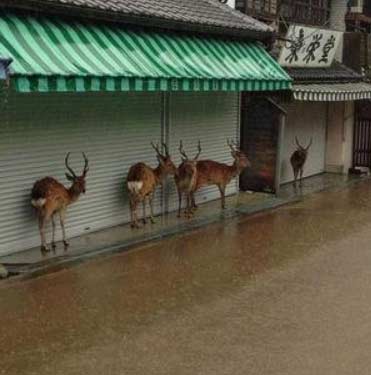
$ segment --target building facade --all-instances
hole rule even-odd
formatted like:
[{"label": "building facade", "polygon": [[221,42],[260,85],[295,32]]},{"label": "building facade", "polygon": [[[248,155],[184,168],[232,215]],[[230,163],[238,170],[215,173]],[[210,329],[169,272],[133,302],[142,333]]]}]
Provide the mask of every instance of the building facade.
[{"label": "building facade", "polygon": [[[166,144],[176,164],[180,162],[178,149],[180,139],[189,153],[194,152],[200,139],[203,158],[229,163],[233,161],[226,139],[238,139],[240,131],[240,93],[244,91],[265,93],[291,89],[291,79],[261,45],[270,44],[273,34],[269,27],[249,17],[243,17],[225,5],[206,1],[192,0],[180,4],[172,0],[160,0],[150,6],[144,2],[128,1],[121,7],[118,1],[106,1],[103,12],[100,0],[81,1],[77,7],[74,1],[54,1],[52,6],[47,0],[32,7],[28,1],[1,2],[0,27],[0,57],[12,60],[3,85],[1,101],[3,122],[1,128],[2,169],[0,231],[0,254],[6,254],[39,245],[37,221],[30,203],[30,193],[33,183],[44,176],[52,176],[65,184],[64,158],[67,152],[71,152],[71,166],[79,173],[83,165],[81,151],[89,157],[90,169],[87,179],[87,193],[69,209],[66,228],[69,236],[76,236],[128,222],[130,218],[125,179],[131,165],[141,161],[153,167],[157,165],[156,154],[150,145],[151,141]],[[156,192],[155,214],[162,214],[175,209],[176,195],[174,183],[171,178]],[[196,198],[199,203],[219,197],[219,192],[212,187],[201,190]],[[232,181],[226,194],[238,192],[238,181]],[[163,17],[163,8],[171,10]]]},{"label": "building facade", "polygon": [[312,144],[305,167],[304,176],[307,177],[325,172],[346,173],[354,164],[354,138],[356,119],[356,102],[366,103],[371,96],[371,86],[366,82],[361,69],[356,69],[356,64],[349,64],[348,60],[355,59],[355,55],[351,53],[344,53],[344,48],[353,42],[344,32],[346,28],[346,21],[349,9],[346,1],[289,1],[283,0],[276,4],[277,30],[281,31],[280,61],[294,81],[293,88],[293,101],[282,104],[286,111],[285,125],[281,148],[280,174],[281,184],[293,181],[293,173],[290,163],[290,157],[296,148],[296,137],[305,147],[312,139]]}]

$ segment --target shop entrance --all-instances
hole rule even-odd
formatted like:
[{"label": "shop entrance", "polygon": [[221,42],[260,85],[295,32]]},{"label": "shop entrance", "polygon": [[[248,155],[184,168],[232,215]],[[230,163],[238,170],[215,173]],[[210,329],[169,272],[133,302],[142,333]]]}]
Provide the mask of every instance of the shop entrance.
[{"label": "shop entrance", "polygon": [[284,114],[283,109],[276,104],[273,100],[261,97],[251,97],[243,94],[241,104],[241,148],[247,154],[252,165],[240,175],[240,188],[243,192],[248,190],[262,192],[277,193],[280,181],[280,148]]}]

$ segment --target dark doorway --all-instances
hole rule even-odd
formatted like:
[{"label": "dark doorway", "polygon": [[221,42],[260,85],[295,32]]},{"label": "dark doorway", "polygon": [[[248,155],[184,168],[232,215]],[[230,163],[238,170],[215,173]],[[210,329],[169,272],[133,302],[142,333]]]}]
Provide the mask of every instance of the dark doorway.
[{"label": "dark doorway", "polygon": [[371,168],[371,103],[367,102],[363,102],[356,104],[356,115],[354,127],[353,150],[353,167],[366,167]]},{"label": "dark doorway", "polygon": [[248,156],[252,166],[243,172],[240,177],[240,189],[244,191],[248,190],[252,191],[276,193],[279,185],[278,171],[279,159],[279,147],[281,128],[283,110],[272,101],[266,98],[253,97],[243,94],[241,104],[241,148]]}]

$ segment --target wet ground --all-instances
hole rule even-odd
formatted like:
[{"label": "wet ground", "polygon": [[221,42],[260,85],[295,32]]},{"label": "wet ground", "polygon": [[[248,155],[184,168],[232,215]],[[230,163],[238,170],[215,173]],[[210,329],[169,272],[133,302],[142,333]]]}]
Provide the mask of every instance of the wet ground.
[{"label": "wet ground", "polygon": [[[357,182],[361,179],[357,176],[351,176],[329,173],[324,173],[306,178],[302,189],[294,189],[291,183],[282,186],[278,197],[272,194],[247,192],[227,197],[226,201],[227,210],[220,211],[220,199],[201,204],[197,213],[192,219],[178,218],[176,212],[172,212],[166,215],[158,216],[155,225],[148,225],[137,230],[132,230],[128,224],[121,225],[93,232],[69,239],[70,246],[67,252],[64,251],[62,243],[57,242],[57,251],[42,255],[39,246],[19,252],[15,252],[10,248],[11,255],[0,256],[0,264],[5,264],[9,271],[22,274],[36,271],[45,270],[60,264],[73,263],[87,257],[92,257],[103,253],[120,251],[135,244],[156,240],[219,222],[241,214],[250,214],[273,208],[299,200],[304,196],[320,191],[331,189],[339,189]],[[37,225],[35,221],[35,233],[37,233]],[[47,238],[51,238],[52,234],[48,233]]]},{"label": "wet ground", "polygon": [[242,216],[186,234],[138,248],[130,252],[94,260],[66,270],[26,281],[7,281],[0,284],[0,374],[107,374],[214,374],[280,374],[284,375],[329,374],[368,374],[371,362],[371,181],[365,181],[341,191],[321,193],[308,197],[304,201],[256,216]]}]

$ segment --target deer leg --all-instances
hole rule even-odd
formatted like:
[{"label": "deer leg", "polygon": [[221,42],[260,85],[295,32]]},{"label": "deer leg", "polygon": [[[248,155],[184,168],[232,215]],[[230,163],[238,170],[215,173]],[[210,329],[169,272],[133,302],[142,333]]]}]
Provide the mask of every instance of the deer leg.
[{"label": "deer leg", "polygon": [[193,212],[192,211],[192,198],[190,193],[188,193],[187,196],[187,201],[186,212],[185,210],[186,216],[187,218],[191,218]]},{"label": "deer leg", "polygon": [[145,196],[142,203],[143,209],[143,220],[142,218],[143,224],[145,224],[147,223],[146,214],[146,198]]},{"label": "deer leg", "polygon": [[139,227],[137,222],[136,213],[136,209],[137,203],[135,198],[133,197],[131,197],[130,200],[130,208],[131,222],[131,226],[132,228],[136,228]]},{"label": "deer leg", "polygon": [[221,194],[221,208],[224,209],[225,209],[225,186],[218,186],[219,190]]},{"label": "deer leg", "polygon": [[303,173],[303,168],[300,168],[300,175],[299,186],[302,187],[302,183]]},{"label": "deer leg", "polygon": [[137,199],[134,198],[132,202],[132,212],[133,218],[132,225],[131,223],[132,228],[139,228],[137,213],[137,207],[138,203]]},{"label": "deer leg", "polygon": [[154,194],[151,194],[149,197],[150,213],[150,220],[153,225],[155,222],[154,216],[153,203]]},{"label": "deer leg", "polygon": [[63,243],[66,251],[69,246],[69,244],[66,238],[65,223],[65,215],[66,217],[65,209],[64,211],[63,209],[59,211],[59,215],[61,228],[62,229]]},{"label": "deer leg", "polygon": [[51,246],[53,250],[54,252],[56,248],[55,237],[56,226],[55,219],[55,214],[52,214],[51,218],[52,224],[52,239]]},{"label": "deer leg", "polygon": [[198,207],[196,204],[195,199],[194,192],[191,192],[192,207],[192,208],[197,209]]},{"label": "deer leg", "polygon": [[295,168],[293,171],[294,173],[294,180],[293,184],[295,188],[296,186],[298,174],[298,169]]},{"label": "deer leg", "polygon": [[40,248],[42,253],[51,251],[50,250],[46,243],[45,232],[45,228],[46,218],[45,213],[40,211],[38,217],[39,229],[41,240],[41,246]]},{"label": "deer leg", "polygon": [[181,217],[181,213],[182,199],[182,194],[178,189],[178,213],[177,217],[179,218]]}]

